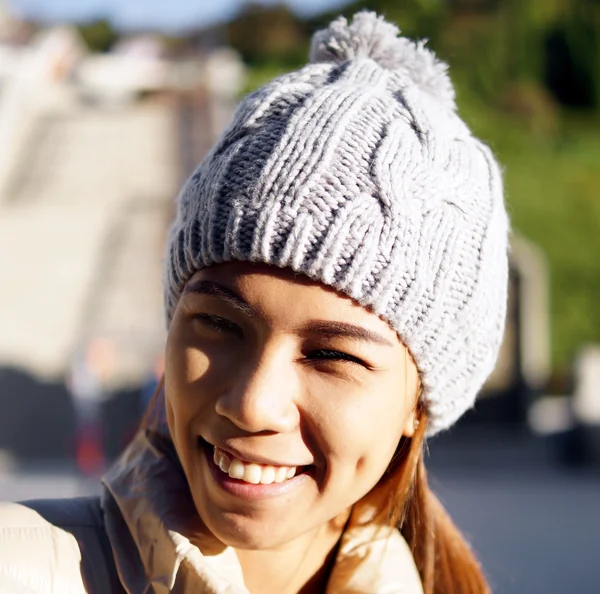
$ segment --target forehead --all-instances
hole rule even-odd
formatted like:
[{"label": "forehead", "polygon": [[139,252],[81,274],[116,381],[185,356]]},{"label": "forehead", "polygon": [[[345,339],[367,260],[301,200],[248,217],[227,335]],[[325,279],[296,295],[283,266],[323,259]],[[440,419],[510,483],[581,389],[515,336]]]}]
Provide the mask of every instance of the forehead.
[{"label": "forehead", "polygon": [[388,338],[397,338],[395,331],[384,321],[349,297],[319,282],[286,268],[279,268],[262,264],[255,264],[244,262],[231,262],[206,268],[196,273],[188,282],[188,287],[199,281],[212,281],[235,292],[252,306],[262,317],[286,319],[295,323],[311,319],[331,320],[349,322],[384,333]]}]

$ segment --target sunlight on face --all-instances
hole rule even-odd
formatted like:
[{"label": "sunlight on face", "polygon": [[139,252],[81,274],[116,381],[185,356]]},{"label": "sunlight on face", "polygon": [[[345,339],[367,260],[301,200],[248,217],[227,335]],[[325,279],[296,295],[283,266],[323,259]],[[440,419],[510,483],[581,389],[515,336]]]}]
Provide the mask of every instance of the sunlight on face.
[{"label": "sunlight on face", "polygon": [[415,366],[395,332],[383,321],[342,294],[287,270],[245,263],[228,263],[200,271],[188,283],[174,315],[168,335],[165,370],[165,391],[169,427],[198,511],[209,531],[223,543],[243,549],[263,549],[280,546],[318,529],[341,514],[370,491],[384,473],[402,436],[412,434],[418,378]]}]

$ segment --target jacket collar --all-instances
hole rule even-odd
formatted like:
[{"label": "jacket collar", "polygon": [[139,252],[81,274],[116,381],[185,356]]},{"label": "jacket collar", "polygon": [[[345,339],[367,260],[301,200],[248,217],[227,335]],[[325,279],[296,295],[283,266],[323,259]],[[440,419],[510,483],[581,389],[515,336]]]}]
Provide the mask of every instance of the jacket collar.
[{"label": "jacket collar", "polygon": [[[121,581],[128,592],[155,594],[177,593],[232,594],[248,594],[235,551],[229,546],[216,551],[207,539],[206,546],[192,544],[190,540],[193,533],[196,541],[202,525],[192,501],[188,486],[171,441],[163,435],[141,431],[121,457],[103,478],[104,490],[102,497],[106,528],[110,539]],[[402,592],[408,594],[423,594],[419,578],[410,550],[398,530],[359,525],[351,519],[342,537],[339,550],[328,584],[327,593],[352,592],[357,594]]]}]

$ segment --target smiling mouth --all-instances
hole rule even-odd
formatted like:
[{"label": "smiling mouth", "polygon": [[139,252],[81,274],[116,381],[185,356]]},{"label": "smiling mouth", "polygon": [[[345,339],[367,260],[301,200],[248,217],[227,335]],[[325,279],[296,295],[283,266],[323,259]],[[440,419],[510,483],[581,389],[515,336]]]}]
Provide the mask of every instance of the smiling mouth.
[{"label": "smiling mouth", "polygon": [[209,456],[216,467],[224,474],[233,479],[246,483],[257,485],[269,485],[275,483],[284,483],[301,474],[307,473],[312,466],[279,466],[245,462],[217,447],[212,445],[200,438],[201,444]]}]

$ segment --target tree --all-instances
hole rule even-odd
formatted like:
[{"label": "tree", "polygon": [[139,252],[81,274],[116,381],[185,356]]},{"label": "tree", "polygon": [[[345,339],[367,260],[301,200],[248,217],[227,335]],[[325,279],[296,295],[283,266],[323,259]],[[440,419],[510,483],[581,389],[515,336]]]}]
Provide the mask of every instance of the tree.
[{"label": "tree", "polygon": [[246,5],[240,13],[227,27],[227,33],[229,42],[242,56],[250,64],[255,64],[275,59],[283,65],[288,64],[294,67],[302,63],[306,55],[308,39],[304,24],[296,18],[284,4],[269,6],[251,3]]},{"label": "tree", "polygon": [[90,23],[79,25],[78,29],[90,51],[97,52],[108,52],[115,44],[119,39],[119,35],[108,20],[99,20]]}]

